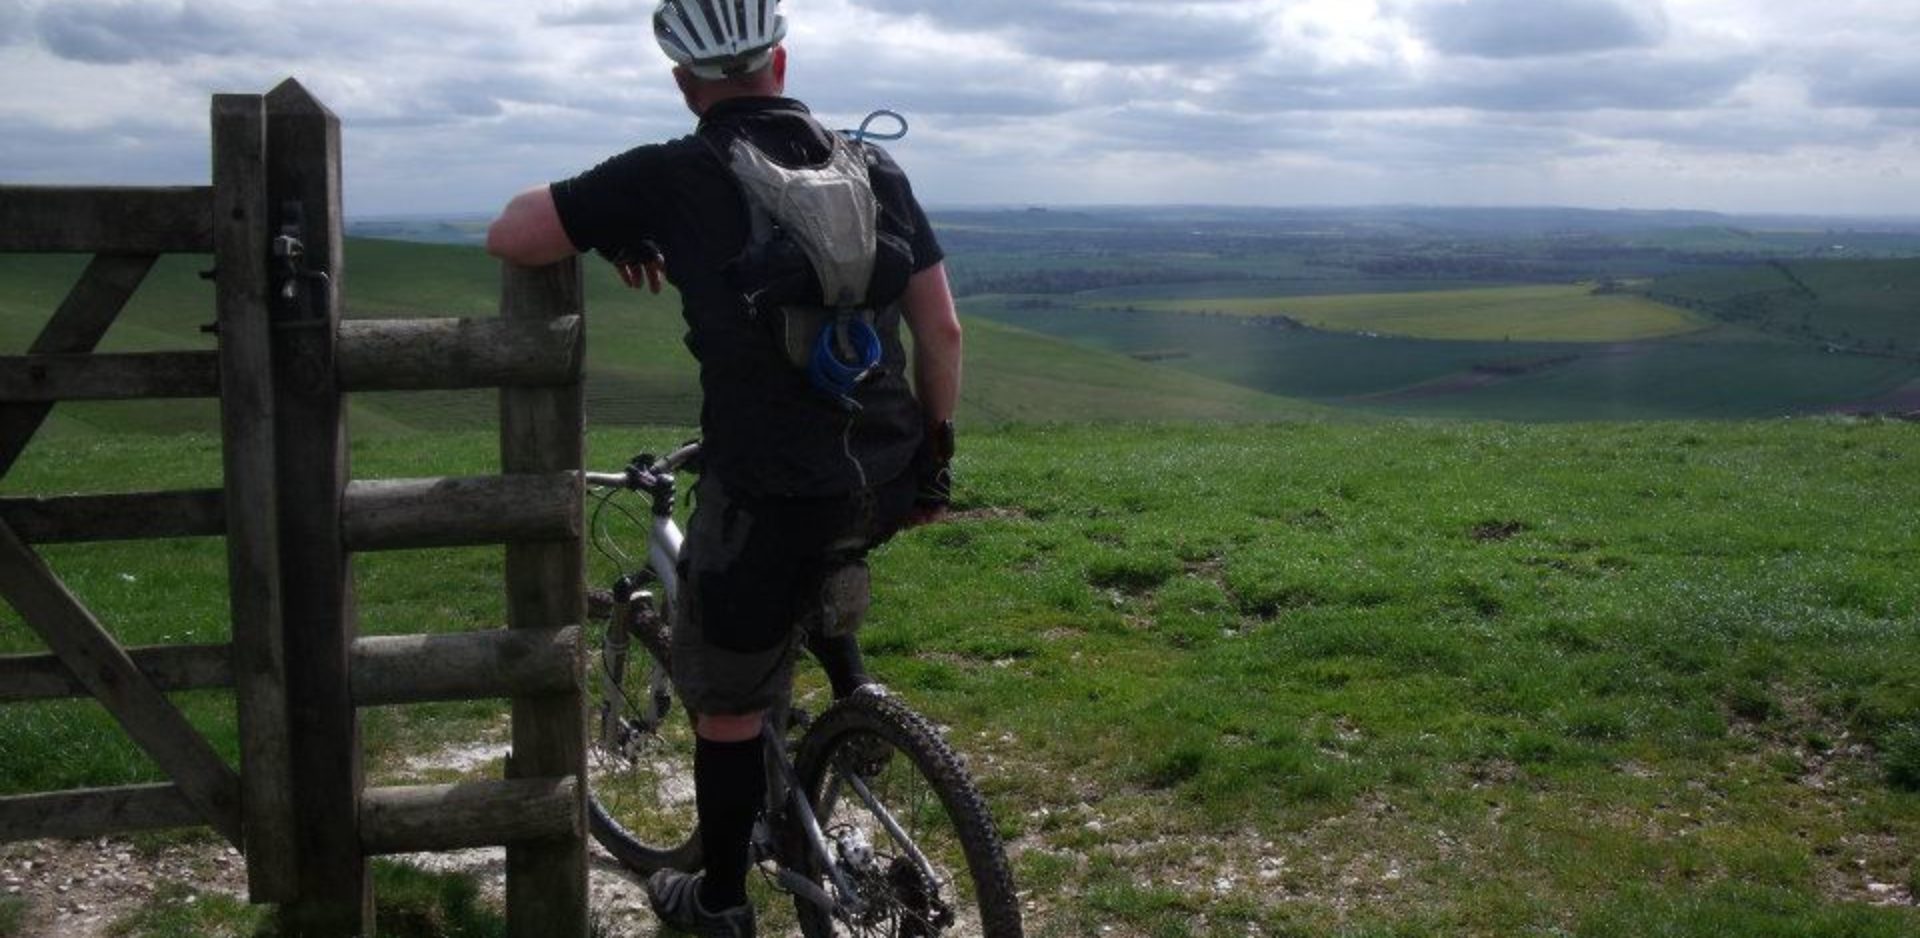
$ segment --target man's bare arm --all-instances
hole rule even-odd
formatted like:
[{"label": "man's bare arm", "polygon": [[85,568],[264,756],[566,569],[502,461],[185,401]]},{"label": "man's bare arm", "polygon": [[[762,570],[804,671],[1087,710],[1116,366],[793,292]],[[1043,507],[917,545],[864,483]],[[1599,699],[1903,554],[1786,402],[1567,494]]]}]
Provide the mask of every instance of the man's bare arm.
[{"label": "man's bare arm", "polygon": [[906,321],[914,340],[913,383],[927,424],[936,424],[953,418],[959,400],[962,372],[962,331],[943,263],[935,265],[917,273],[910,279],[904,299]]},{"label": "man's bare arm", "polygon": [[927,428],[927,437],[916,463],[918,477],[915,505],[905,522],[909,528],[936,522],[946,516],[951,496],[952,477],[947,464],[952,455],[952,419],[959,401],[962,359],[962,331],[943,264],[938,264],[912,275],[904,298],[905,318],[914,339],[913,383]]},{"label": "man's bare arm", "polygon": [[554,263],[579,253],[562,226],[550,189],[544,185],[529,189],[514,197],[489,228],[486,247],[490,254],[514,265],[536,267]]}]

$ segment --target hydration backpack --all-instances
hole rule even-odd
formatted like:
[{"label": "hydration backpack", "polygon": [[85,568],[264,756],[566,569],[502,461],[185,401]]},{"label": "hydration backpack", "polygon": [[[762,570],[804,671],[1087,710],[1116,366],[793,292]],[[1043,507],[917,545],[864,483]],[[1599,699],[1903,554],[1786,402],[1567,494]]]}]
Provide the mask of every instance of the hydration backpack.
[{"label": "hydration backpack", "polygon": [[703,135],[738,184],[747,205],[751,232],[746,250],[727,267],[728,281],[747,298],[751,314],[772,329],[790,364],[806,373],[811,386],[843,407],[858,411],[852,392],[877,373],[884,347],[876,326],[880,314],[898,301],[912,272],[912,250],[903,239],[880,230],[880,208],[869,177],[865,147],[815,125],[815,129],[831,141],[829,158],[815,166],[785,166],[768,156],[743,135],[730,135],[725,147]]}]

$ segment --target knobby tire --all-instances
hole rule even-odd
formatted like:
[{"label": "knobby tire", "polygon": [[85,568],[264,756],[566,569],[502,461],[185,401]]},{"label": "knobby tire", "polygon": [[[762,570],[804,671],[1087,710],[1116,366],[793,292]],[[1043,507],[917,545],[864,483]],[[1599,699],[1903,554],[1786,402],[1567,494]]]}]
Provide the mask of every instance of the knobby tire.
[{"label": "knobby tire", "polygon": [[[872,739],[881,739],[894,750],[882,773],[912,771],[908,782],[923,784],[938,801],[937,809],[950,829],[938,833],[955,838],[965,858],[945,857],[955,882],[944,885],[954,901],[967,909],[961,920],[983,938],[1023,938],[1019,901],[1003,845],[985,802],[961,760],[929,721],[880,688],[870,686],[833,705],[804,734],[795,761],[801,784],[823,827],[831,829],[841,815],[826,816],[821,804],[836,766],[872,753]],[[945,933],[909,922],[905,913],[893,923],[848,927],[808,901],[796,897],[795,906],[805,938],[917,938]],[[828,879],[809,853],[797,867],[824,886]],[[860,802],[854,792],[844,790],[840,796],[841,812]],[[955,862],[965,862],[965,871],[950,869]],[[888,806],[898,812],[906,805],[894,804]]]}]

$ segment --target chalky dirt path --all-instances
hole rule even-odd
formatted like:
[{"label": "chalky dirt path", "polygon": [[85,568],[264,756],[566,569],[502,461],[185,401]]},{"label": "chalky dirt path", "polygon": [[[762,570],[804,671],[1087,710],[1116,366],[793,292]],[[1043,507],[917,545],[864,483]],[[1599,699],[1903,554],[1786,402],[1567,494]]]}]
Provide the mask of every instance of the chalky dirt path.
[{"label": "chalky dirt path", "polygon": [[[141,849],[128,839],[113,838],[79,841],[44,841],[0,846],[0,895],[27,900],[19,938],[109,938],[111,925],[156,901],[194,903],[224,896],[244,903],[246,894],[245,860],[236,850],[211,838]],[[651,938],[663,934],[648,907],[642,884],[595,844],[591,844],[590,903],[597,928],[596,938]],[[498,905],[504,898],[505,849],[491,848],[436,854],[417,854],[391,858],[430,871],[473,875],[488,900]],[[402,771],[411,774],[437,769],[466,773],[503,760],[507,747],[502,743],[446,749],[430,756],[405,760]],[[952,938],[978,938],[960,933]]]}]

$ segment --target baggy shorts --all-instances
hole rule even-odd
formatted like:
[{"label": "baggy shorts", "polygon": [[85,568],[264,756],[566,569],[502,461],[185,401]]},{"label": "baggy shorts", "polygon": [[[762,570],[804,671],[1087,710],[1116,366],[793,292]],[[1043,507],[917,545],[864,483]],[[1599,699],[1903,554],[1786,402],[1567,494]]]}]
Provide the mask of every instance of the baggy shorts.
[{"label": "baggy shorts", "polygon": [[897,531],[911,509],[915,490],[911,472],[875,489],[819,498],[742,497],[711,476],[701,478],[680,561],[680,600],[673,611],[672,653],[674,686],[689,710],[702,715],[737,715],[771,709],[785,700],[791,687],[795,657],[808,628],[839,636],[858,630],[870,598],[865,555]]}]

